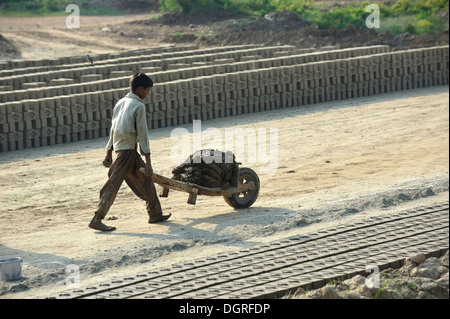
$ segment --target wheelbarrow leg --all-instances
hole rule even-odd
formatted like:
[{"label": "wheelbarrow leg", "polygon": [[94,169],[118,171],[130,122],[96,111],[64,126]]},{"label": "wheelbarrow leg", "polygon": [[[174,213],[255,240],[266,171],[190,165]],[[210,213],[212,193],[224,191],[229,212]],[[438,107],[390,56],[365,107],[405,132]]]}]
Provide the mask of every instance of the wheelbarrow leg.
[{"label": "wheelbarrow leg", "polygon": [[189,197],[187,202],[188,204],[195,205],[196,203],[197,196],[198,192],[198,189],[194,189],[189,193]]},{"label": "wheelbarrow leg", "polygon": [[161,192],[160,197],[162,197],[167,198],[169,193],[169,188],[163,188],[162,193]]}]

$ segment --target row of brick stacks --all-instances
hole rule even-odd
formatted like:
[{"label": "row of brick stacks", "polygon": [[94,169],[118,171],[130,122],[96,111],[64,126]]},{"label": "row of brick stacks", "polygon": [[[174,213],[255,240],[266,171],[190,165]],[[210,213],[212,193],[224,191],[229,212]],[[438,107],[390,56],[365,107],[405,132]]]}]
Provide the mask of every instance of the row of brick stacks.
[{"label": "row of brick stacks", "polygon": [[[139,68],[151,74],[156,83],[160,83],[182,79],[249,70],[319,61],[324,60],[349,57],[366,54],[368,50],[372,53],[387,52],[387,46],[367,47],[334,51],[319,52],[312,54],[299,54],[293,55],[291,51],[282,51],[277,47],[267,49],[260,55],[240,55],[236,57],[236,51],[233,58],[223,58],[212,61],[198,61],[205,60],[203,55],[189,57],[190,60],[198,60],[191,63],[171,63],[165,60],[151,61],[156,66]],[[33,82],[23,83],[22,86],[30,86],[30,88],[19,90],[12,90],[11,86],[9,90],[0,93],[0,103],[30,99],[36,99],[40,98],[106,90],[127,87],[131,71],[111,71],[106,79],[99,79],[104,77],[100,74],[82,75],[80,83],[74,83],[74,79],[61,78],[53,79],[48,82]],[[269,56],[282,54],[285,56],[275,58]],[[283,47],[283,49],[292,49],[292,47]],[[240,53],[248,53],[247,49]],[[84,81],[90,77],[90,81]]]},{"label": "row of brick stacks", "polygon": [[[158,82],[178,79],[182,77],[205,75],[210,71],[211,75],[215,71],[211,66],[223,63],[224,60],[231,61],[238,61],[252,56],[247,55],[255,52],[260,57],[271,58],[278,52],[285,52],[279,50],[287,50],[293,47],[280,47],[257,48],[250,50],[237,50],[233,47],[221,47],[214,51],[222,51],[213,53],[214,49],[210,49],[207,55],[203,49],[201,54],[192,55],[192,52],[200,53],[198,50],[186,52],[186,57],[168,57],[164,59],[154,59],[155,55],[143,56],[141,62],[127,62],[111,64],[95,67],[85,67],[74,69],[62,69],[57,72],[39,72],[22,75],[17,75],[0,78],[0,84],[4,84],[0,94],[0,102],[4,102],[64,95],[79,93],[99,91],[124,87],[128,85],[130,74],[139,70],[143,70],[152,74],[153,78]],[[20,87],[28,87],[25,89],[17,89]],[[64,78],[49,78],[57,76]],[[222,59],[215,59],[218,55]],[[5,85],[9,83],[16,84],[12,85]],[[88,74],[88,72],[97,72]]]},{"label": "row of brick stacks", "polygon": [[261,54],[265,57],[273,57],[273,53],[278,51],[291,49],[294,48],[289,46],[279,47],[256,47],[252,49],[236,49],[239,47],[234,46],[232,47],[220,47],[207,50],[194,50],[184,51],[184,55],[180,56],[181,51],[171,54],[157,54],[145,55],[130,61],[132,59],[116,59],[108,60],[106,64],[97,63],[93,66],[87,64],[77,67],[63,65],[60,69],[48,71],[40,71],[36,72],[35,68],[29,68],[28,72],[24,74],[18,74],[5,76],[0,78],[0,86],[10,87],[12,89],[22,89],[25,83],[45,83],[62,77],[71,79],[76,83],[84,82],[87,80],[97,80],[100,78],[110,78],[113,71],[123,71],[138,70],[145,67],[161,67],[164,71],[171,65],[176,67],[194,63],[202,62],[207,63],[219,59],[233,58],[238,60],[242,56],[254,54]]},{"label": "row of brick stacks", "polygon": [[[23,90],[13,88],[37,81],[35,75],[42,72],[3,76],[0,83],[11,84],[8,80],[22,77],[21,84],[0,91],[0,152],[5,152],[108,136],[109,132],[113,105],[129,91],[128,84],[129,78],[138,68],[148,72],[156,83],[146,103],[148,128],[153,129],[190,123],[195,119],[205,120],[331,101],[439,85],[448,85],[449,58],[447,46],[390,52],[388,46],[377,46],[343,49],[330,49],[319,51],[297,49],[291,46],[269,47],[257,46],[212,48],[207,52],[190,47],[171,51],[166,46],[156,60],[154,51],[131,51],[130,57],[139,61],[128,62],[120,57],[106,56],[104,60],[100,60],[98,68],[105,70],[101,78],[82,80],[82,76],[100,75],[98,70],[91,67],[96,73],[81,73],[76,70],[90,67],[66,68],[62,62],[60,72],[79,72],[55,83],[56,77],[42,81],[48,86]],[[110,61],[116,61],[116,65],[111,65]]]}]

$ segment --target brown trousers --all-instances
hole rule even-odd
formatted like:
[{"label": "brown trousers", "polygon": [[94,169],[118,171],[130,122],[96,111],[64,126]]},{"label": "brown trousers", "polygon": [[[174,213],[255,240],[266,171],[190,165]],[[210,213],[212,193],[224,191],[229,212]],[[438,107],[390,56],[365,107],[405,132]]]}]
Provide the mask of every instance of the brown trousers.
[{"label": "brown trousers", "polygon": [[156,189],[152,178],[140,172],[138,168],[147,166],[135,149],[131,150],[116,151],[117,158],[112,164],[108,173],[108,180],[100,192],[100,201],[96,213],[99,216],[103,219],[105,217],[114,201],[122,183],[125,180],[127,184],[138,197],[145,201],[148,214],[152,218],[158,217],[162,215],[162,211],[159,199],[156,193]]}]

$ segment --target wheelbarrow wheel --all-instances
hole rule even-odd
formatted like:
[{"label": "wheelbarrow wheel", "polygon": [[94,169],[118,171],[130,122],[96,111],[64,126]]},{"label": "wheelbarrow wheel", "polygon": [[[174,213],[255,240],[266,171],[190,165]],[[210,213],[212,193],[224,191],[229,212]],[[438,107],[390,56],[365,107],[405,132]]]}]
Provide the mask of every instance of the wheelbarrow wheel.
[{"label": "wheelbarrow wheel", "polygon": [[258,175],[252,169],[248,168],[239,168],[239,184],[245,184],[251,182],[255,183],[255,189],[236,194],[224,196],[225,201],[231,206],[237,209],[241,209],[250,207],[256,200],[259,194],[260,186],[260,181]]}]

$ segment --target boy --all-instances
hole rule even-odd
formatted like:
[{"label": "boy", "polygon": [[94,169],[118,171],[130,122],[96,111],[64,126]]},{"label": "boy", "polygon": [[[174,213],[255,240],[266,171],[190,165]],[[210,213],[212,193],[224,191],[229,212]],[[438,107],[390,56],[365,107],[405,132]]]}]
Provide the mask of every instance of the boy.
[{"label": "boy", "polygon": [[[107,153],[103,163],[106,167],[110,167],[108,174],[108,180],[100,192],[100,201],[94,216],[88,227],[102,231],[112,231],[117,228],[105,225],[102,222],[114,201],[121,184],[125,180],[128,185],[137,196],[146,201],[146,206],[149,217],[149,224],[167,220],[171,215],[163,215],[152,177],[153,171],[151,163],[146,118],[146,110],[143,101],[149,94],[150,90],[153,86],[153,81],[145,73],[139,72],[130,78],[130,92],[115,105],[113,113],[111,130],[108,143],[106,147]],[[137,144],[139,144],[141,154],[145,156],[145,164],[137,151]],[[116,161],[112,161],[112,149],[116,151],[117,156]],[[145,167],[145,174],[139,171],[140,167]]]}]

